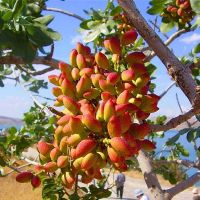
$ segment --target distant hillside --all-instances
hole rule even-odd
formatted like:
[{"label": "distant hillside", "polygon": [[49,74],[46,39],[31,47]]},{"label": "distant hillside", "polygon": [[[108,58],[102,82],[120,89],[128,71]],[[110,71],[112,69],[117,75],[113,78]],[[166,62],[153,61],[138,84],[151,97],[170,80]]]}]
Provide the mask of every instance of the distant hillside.
[{"label": "distant hillside", "polygon": [[23,124],[22,120],[17,118],[13,118],[2,116],[0,116],[0,126],[5,127],[10,126],[8,127],[13,126],[21,126]]}]

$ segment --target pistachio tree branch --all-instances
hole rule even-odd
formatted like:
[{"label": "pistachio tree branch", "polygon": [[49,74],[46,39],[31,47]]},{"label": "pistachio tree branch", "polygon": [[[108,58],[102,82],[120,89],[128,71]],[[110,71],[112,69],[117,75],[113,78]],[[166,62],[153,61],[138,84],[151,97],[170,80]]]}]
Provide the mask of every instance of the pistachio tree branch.
[{"label": "pistachio tree branch", "polygon": [[199,171],[193,175],[186,180],[177,184],[173,187],[165,191],[169,194],[170,194],[171,199],[173,197],[184,190],[192,186],[197,182],[200,180],[200,171]]},{"label": "pistachio tree branch", "polygon": [[85,19],[78,15],[68,11],[56,8],[44,7],[44,9],[43,10],[56,12],[67,15],[68,16],[73,17],[81,21],[84,21]]},{"label": "pistachio tree branch", "polygon": [[17,65],[24,64],[40,64],[49,66],[55,69],[58,69],[58,64],[60,61],[56,59],[52,58],[48,58],[45,56],[39,56],[35,57],[35,59],[34,60],[30,62],[26,61],[19,57],[15,56],[11,56],[13,55],[9,56],[4,56],[0,57],[0,64],[13,64]]},{"label": "pistachio tree branch", "polygon": [[127,15],[129,19],[131,24],[135,27],[139,33],[144,39],[160,59],[166,67],[168,71],[168,72],[177,83],[187,97],[191,103],[193,103],[196,96],[196,84],[193,78],[192,77],[190,69],[184,67],[184,66],[179,60],[169,49],[155,32],[148,24],[136,7],[135,3],[131,0],[118,0],[119,4],[123,9]]},{"label": "pistachio tree branch", "polygon": [[150,196],[151,194],[151,199],[157,199],[162,200],[166,199],[165,198],[164,194],[165,195],[163,191],[156,175],[154,172],[153,168],[153,164],[149,157],[148,156],[144,151],[140,150],[137,158],[138,162],[143,174],[144,178],[145,181],[148,188],[151,191]]},{"label": "pistachio tree branch", "polygon": [[33,76],[41,75],[54,70],[56,69],[53,67],[49,67],[39,71],[34,71],[34,72],[29,70],[24,67],[23,67],[20,65],[16,65],[17,68],[24,72]]},{"label": "pistachio tree branch", "polygon": [[151,131],[154,132],[165,131],[175,128],[179,125],[193,117],[195,115],[200,113],[200,109],[192,109],[187,112],[171,119],[165,124],[163,125],[150,125]]}]

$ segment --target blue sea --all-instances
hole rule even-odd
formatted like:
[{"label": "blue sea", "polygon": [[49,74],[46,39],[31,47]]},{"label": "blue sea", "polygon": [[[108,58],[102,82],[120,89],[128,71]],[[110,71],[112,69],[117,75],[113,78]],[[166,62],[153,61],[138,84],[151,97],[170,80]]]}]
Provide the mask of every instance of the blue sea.
[{"label": "blue sea", "polygon": [[[185,135],[184,135],[179,138],[179,142],[188,150],[190,154],[189,157],[182,157],[182,159],[187,159],[192,161],[195,160],[196,156],[193,146],[191,143],[188,143]],[[172,137],[178,132],[176,131],[169,131],[165,133],[165,138],[161,138],[157,139],[157,143],[156,145],[158,153],[160,151],[167,140]],[[188,176],[190,176],[194,174],[197,170],[198,169],[191,169],[187,171]],[[0,130],[3,129],[11,127],[8,125],[0,125]],[[196,142],[198,142],[198,148],[200,145],[200,139]],[[200,186],[200,181],[195,185]],[[16,128],[20,128],[19,126]]]}]

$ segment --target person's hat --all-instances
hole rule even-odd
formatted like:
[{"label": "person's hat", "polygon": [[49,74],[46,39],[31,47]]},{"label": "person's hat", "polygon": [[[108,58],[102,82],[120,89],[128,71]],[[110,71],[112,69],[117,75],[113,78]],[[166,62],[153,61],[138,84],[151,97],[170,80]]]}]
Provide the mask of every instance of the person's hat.
[{"label": "person's hat", "polygon": [[141,189],[137,189],[134,191],[135,197],[137,197],[144,194],[144,193]]},{"label": "person's hat", "polygon": [[193,194],[198,194],[198,189],[196,188],[195,187],[192,191]]}]

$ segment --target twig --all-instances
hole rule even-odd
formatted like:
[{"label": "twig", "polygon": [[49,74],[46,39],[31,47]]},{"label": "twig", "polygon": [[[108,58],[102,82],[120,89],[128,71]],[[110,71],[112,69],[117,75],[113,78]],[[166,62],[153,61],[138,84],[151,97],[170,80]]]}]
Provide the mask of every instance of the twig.
[{"label": "twig", "polygon": [[62,116],[66,115],[62,112],[58,111],[52,107],[48,106],[47,108],[54,114],[55,114],[62,117]]},{"label": "twig", "polygon": [[[160,27],[156,24],[158,23],[154,23],[154,22],[150,20],[149,22],[160,32],[161,32],[160,29]],[[163,33],[162,33],[165,38],[168,39],[169,38],[167,34]]]},{"label": "twig", "polygon": [[[20,172],[20,168],[21,169],[28,166],[33,165],[29,163],[22,165],[14,169],[18,169]],[[7,176],[12,173],[16,171],[17,170],[12,169],[14,170],[12,170],[2,176]],[[9,166],[9,168],[10,168],[10,167]]]},{"label": "twig", "polygon": [[187,112],[171,119],[165,124],[163,125],[150,125],[150,128],[152,132],[165,131],[172,129],[176,127],[189,119],[195,115],[199,113],[200,113],[200,110],[192,109]]},{"label": "twig", "polygon": [[55,101],[55,99],[50,98],[39,95],[32,95],[35,96],[48,100],[53,101]]},{"label": "twig", "polygon": [[165,41],[165,45],[167,45],[167,46],[172,43],[172,42],[183,34],[189,32],[193,30],[191,29],[182,29],[178,31],[171,35],[168,39],[168,40]]},{"label": "twig", "polygon": [[26,61],[19,57],[15,56],[4,56],[0,57],[0,64],[14,64],[18,65],[23,64],[41,64],[53,67],[54,69],[58,69],[58,64],[60,61],[53,58],[48,58],[45,56],[39,56],[35,57],[35,59],[29,62]]},{"label": "twig", "polygon": [[8,164],[5,165],[14,171],[20,173],[21,171],[17,168]]},{"label": "twig", "polygon": [[20,78],[18,77],[13,77],[15,78],[6,76],[3,75],[0,75],[0,77],[7,79],[13,80],[16,81]]},{"label": "twig", "polygon": [[81,21],[84,21],[85,19],[78,15],[65,10],[60,9],[56,8],[44,7],[44,9],[43,10],[56,12],[67,15],[68,16],[73,17]]},{"label": "twig", "polygon": [[[178,31],[173,34],[169,37],[167,39],[164,43],[166,46],[170,45],[173,41],[185,33],[189,32],[190,31],[192,30],[190,29],[182,29]],[[148,56],[146,60],[149,61],[153,59],[156,55],[154,51],[152,51],[150,55],[151,56]],[[147,49],[148,50],[151,48]]]},{"label": "twig", "polygon": [[47,59],[51,59],[53,57],[54,51],[54,43],[53,45],[52,43],[50,52],[46,57]]},{"label": "twig", "polygon": [[175,85],[176,85],[176,82],[172,82],[159,96],[160,96],[160,100],[165,94],[167,94],[168,91]]},{"label": "twig", "polygon": [[[51,116],[51,113],[49,113],[48,109],[44,106],[38,101],[37,100],[25,87],[24,84],[23,86],[19,80],[18,81],[19,84],[23,89],[36,104],[37,105],[42,109],[47,116]],[[15,72],[14,69],[13,70],[15,75],[17,74]]]},{"label": "twig", "polygon": [[38,165],[39,163],[31,160],[25,157],[21,157],[21,159],[22,159],[28,163],[32,165]]},{"label": "twig", "polygon": [[53,67],[49,67],[42,70],[33,72],[28,70],[24,68],[20,65],[16,65],[17,68],[24,72],[33,76],[41,75],[54,70],[56,69]]},{"label": "twig", "polygon": [[[176,94],[176,99],[180,110],[182,114],[184,113],[182,107],[181,107],[179,99],[177,93]],[[186,122],[189,128],[191,128],[191,125],[189,121],[187,119]]]},{"label": "twig", "polygon": [[193,175],[186,180],[180,183],[179,183],[173,187],[165,191],[168,193],[169,193],[171,198],[175,196],[177,194],[188,188],[192,186],[197,182],[200,180],[200,171],[199,171]]}]

